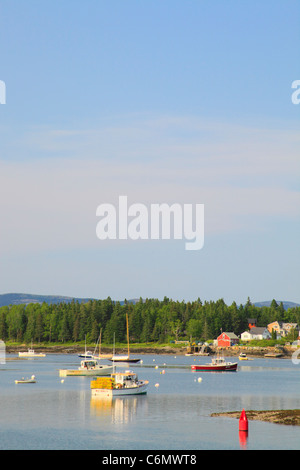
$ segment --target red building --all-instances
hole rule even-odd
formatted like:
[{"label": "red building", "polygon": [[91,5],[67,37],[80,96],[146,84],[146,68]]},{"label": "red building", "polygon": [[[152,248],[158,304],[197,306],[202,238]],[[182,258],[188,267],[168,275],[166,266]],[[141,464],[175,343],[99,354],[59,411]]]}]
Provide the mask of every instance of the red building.
[{"label": "red building", "polygon": [[217,345],[220,347],[229,347],[233,345],[238,343],[239,339],[234,333],[230,332],[222,332],[217,339]]},{"label": "red building", "polygon": [[248,325],[249,329],[253,328],[257,326],[257,320],[253,318],[249,318],[248,321]]}]

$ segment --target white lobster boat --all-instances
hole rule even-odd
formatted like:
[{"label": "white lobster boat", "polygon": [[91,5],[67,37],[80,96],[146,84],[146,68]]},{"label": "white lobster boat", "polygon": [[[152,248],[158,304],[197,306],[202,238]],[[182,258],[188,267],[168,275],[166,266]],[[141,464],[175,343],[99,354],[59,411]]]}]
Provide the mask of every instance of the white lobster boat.
[{"label": "white lobster boat", "polygon": [[147,393],[148,381],[138,379],[137,374],[131,371],[126,371],[122,373],[117,373],[111,374],[111,377],[97,378],[91,381],[92,397],[110,397],[130,395],[139,395]]},{"label": "white lobster boat", "polygon": [[111,375],[114,370],[114,366],[108,365],[102,365],[96,360],[82,360],[78,369],[59,369],[59,376],[63,377],[70,376],[107,376]]},{"label": "white lobster boat", "polygon": [[19,357],[25,357],[29,358],[36,357],[44,357],[47,355],[43,353],[36,353],[33,348],[29,348],[28,351],[23,352],[19,352]]}]

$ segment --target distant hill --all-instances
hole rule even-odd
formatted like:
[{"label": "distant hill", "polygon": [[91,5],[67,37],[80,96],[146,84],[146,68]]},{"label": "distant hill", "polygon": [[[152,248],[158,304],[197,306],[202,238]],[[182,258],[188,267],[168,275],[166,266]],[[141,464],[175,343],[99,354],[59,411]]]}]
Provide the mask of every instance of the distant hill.
[{"label": "distant hill", "polygon": [[[14,305],[18,304],[41,303],[45,302],[49,304],[53,303],[54,304],[63,302],[68,303],[74,299],[71,297],[55,295],[40,295],[17,293],[8,293],[6,294],[0,294],[0,306]],[[75,301],[86,302],[90,300],[89,298],[74,298]]]},{"label": "distant hill", "polygon": [[[75,298],[66,296],[52,295],[40,295],[17,293],[9,293],[5,294],[0,294],[0,307],[3,306],[22,304],[37,303],[41,303],[45,302],[49,304],[55,304],[64,302],[65,303],[69,303],[73,301],[77,301],[80,303],[84,302],[85,303],[91,300],[98,300],[91,298]],[[131,299],[126,301],[133,304],[137,303],[140,299]],[[120,301],[121,304],[124,304],[124,301]]]},{"label": "distant hill", "polygon": [[[279,306],[281,302],[283,303],[283,306],[286,311],[289,308],[297,307],[300,306],[300,304],[288,301],[278,301],[276,299],[276,301]],[[254,302],[254,305],[258,307],[264,307],[264,306],[268,307],[270,306],[272,301],[264,301],[262,302]]]},{"label": "distant hill", "polygon": [[[41,303],[45,302],[49,304],[55,304],[64,302],[69,304],[72,300],[77,301],[80,303],[84,302],[88,302],[90,300],[97,300],[99,299],[87,298],[75,298],[66,296],[54,295],[39,295],[19,293],[9,293],[5,294],[0,294],[0,307],[4,306],[22,304],[37,303]],[[282,301],[283,305],[285,310],[289,308],[300,306],[300,304],[288,301]],[[253,304],[258,307],[269,306],[272,301],[264,301],[260,302],[254,302]],[[139,302],[140,298],[136,298],[127,300],[128,303],[135,303]],[[125,301],[120,301],[120,304],[123,305]],[[279,305],[281,301],[276,301]]]}]

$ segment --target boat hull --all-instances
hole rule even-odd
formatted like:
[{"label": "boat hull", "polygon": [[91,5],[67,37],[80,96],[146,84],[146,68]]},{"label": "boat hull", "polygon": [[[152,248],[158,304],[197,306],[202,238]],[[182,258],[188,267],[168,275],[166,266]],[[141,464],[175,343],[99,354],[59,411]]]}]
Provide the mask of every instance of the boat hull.
[{"label": "boat hull", "polygon": [[29,379],[27,380],[15,380],[15,384],[27,384],[36,383],[36,380]]},{"label": "boat hull", "polygon": [[44,357],[47,355],[43,353],[33,353],[23,352],[19,352],[19,357],[30,357],[28,358],[37,357]]},{"label": "boat hull", "polygon": [[83,370],[79,369],[73,369],[61,370],[59,371],[59,375],[60,377],[73,376],[109,376],[113,373],[114,367],[112,366],[107,366],[107,367]]},{"label": "boat hull", "polygon": [[140,385],[135,387],[131,387],[110,389],[100,389],[96,388],[92,389],[92,397],[101,397],[105,398],[106,397],[110,397],[112,398],[118,396],[118,397],[122,396],[137,395],[142,395],[147,393],[148,382],[144,382]]},{"label": "boat hull", "polygon": [[132,358],[124,357],[120,357],[118,358],[114,358],[108,359],[113,362],[132,363],[137,363],[141,360],[138,358]]},{"label": "boat hull", "polygon": [[226,364],[218,365],[220,364],[215,365],[213,364],[193,365],[191,367],[192,371],[236,371],[237,369],[237,363],[228,363]]}]

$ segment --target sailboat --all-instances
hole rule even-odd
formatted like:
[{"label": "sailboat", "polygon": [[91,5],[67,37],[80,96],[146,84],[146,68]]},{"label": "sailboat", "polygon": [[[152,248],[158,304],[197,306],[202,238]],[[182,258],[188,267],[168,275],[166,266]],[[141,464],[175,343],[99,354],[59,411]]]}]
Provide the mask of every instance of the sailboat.
[{"label": "sailboat", "polygon": [[86,350],[86,335],[85,338],[85,352],[80,354],[78,354],[78,358],[79,357],[87,359],[92,359],[92,352]]},{"label": "sailboat", "polygon": [[[102,327],[100,330],[100,334],[97,341],[92,357],[94,359],[98,360],[105,359],[109,359],[111,358],[111,354],[105,354],[101,353],[101,343],[102,331]],[[99,349],[98,356],[96,352],[98,346],[99,343]]]},{"label": "sailboat", "polygon": [[130,358],[129,339],[129,333],[128,318],[128,314],[126,314],[127,333],[128,355],[117,355],[113,354],[112,358],[110,358],[111,361],[116,362],[136,363],[140,361],[140,359],[138,358]]}]

